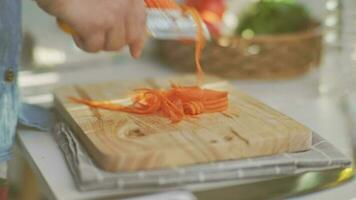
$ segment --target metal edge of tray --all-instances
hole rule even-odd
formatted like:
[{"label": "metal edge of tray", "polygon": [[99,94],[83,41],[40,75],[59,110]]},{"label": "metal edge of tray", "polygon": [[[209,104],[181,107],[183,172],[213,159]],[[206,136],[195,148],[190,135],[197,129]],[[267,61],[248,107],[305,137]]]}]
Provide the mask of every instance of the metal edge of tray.
[{"label": "metal edge of tray", "polygon": [[[192,189],[192,185],[181,188],[173,189],[165,192],[180,190],[191,191],[196,199],[197,200],[255,200],[284,199],[290,197],[294,197],[312,193],[327,189],[336,187],[348,182],[353,178],[355,170],[351,167],[339,168],[320,171],[307,172],[296,175],[287,176],[271,179],[266,179],[262,181],[256,181],[252,183],[242,184],[224,183],[224,181],[217,183],[218,187],[202,185],[198,187],[198,190]],[[135,197],[142,195],[152,194],[152,191],[147,193],[143,192],[139,194],[115,195],[110,197],[104,197],[105,200],[116,200]],[[163,191],[155,191],[159,193]]]},{"label": "metal edge of tray", "polygon": [[204,191],[204,190],[194,192],[194,194],[198,200],[233,200],[240,199],[238,200],[249,199],[280,199],[289,197],[298,196],[319,191],[330,188],[336,187],[345,183],[353,178],[355,171],[351,166],[346,168],[341,168],[310,172],[306,172],[301,174],[289,176],[247,184],[217,188]]}]

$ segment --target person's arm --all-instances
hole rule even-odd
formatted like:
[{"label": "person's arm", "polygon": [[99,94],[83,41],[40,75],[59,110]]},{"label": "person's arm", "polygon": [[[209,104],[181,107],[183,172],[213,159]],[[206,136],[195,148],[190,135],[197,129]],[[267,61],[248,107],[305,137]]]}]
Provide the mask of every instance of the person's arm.
[{"label": "person's arm", "polygon": [[146,34],[146,16],[144,6],[144,0],[36,0],[37,4],[45,11],[54,16],[67,23],[76,33],[73,38],[78,47],[88,52],[109,51],[117,51],[128,44],[131,54],[135,58],[139,57],[143,48]]}]

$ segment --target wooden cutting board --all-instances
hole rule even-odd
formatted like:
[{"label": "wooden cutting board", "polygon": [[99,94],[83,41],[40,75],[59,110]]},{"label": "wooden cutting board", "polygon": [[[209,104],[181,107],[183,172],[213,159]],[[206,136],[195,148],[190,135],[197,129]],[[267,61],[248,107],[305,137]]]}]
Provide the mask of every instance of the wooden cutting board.
[{"label": "wooden cutting board", "polygon": [[146,87],[159,88],[168,88],[171,81],[183,85],[195,85],[195,76],[185,76],[177,78],[156,80],[150,79],[138,82],[131,82],[121,81],[87,85],[74,85],[58,89],[55,93],[55,105],[58,110],[75,131],[76,135],[81,140],[92,157],[101,168],[110,171],[117,171],[121,170],[128,171],[152,169],[236,159],[277,154],[285,152],[295,152],[307,150],[311,147],[312,131],[294,120],[280,113],[249,96],[233,88],[227,83],[218,79],[209,77],[204,86],[212,89],[229,91],[229,108],[225,113],[206,114],[185,120],[177,124],[172,124],[168,119],[157,116],[145,116],[95,109],[68,101],[68,96],[98,100],[109,100],[123,103],[130,95],[133,89]]}]

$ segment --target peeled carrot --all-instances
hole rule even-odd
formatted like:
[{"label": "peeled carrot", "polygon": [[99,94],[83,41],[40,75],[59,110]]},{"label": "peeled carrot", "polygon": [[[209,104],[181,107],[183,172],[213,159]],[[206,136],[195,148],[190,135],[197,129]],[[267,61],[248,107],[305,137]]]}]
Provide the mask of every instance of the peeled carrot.
[{"label": "peeled carrot", "polygon": [[198,12],[193,8],[180,6],[172,0],[145,0],[146,6],[153,8],[173,9],[180,8],[183,12],[192,15],[197,25],[197,31],[195,49],[195,61],[198,86],[186,87],[177,86],[173,84],[169,90],[147,89],[137,89],[135,94],[132,98],[132,104],[129,106],[125,106],[103,101],[95,101],[70,97],[70,100],[76,103],[83,104],[95,108],[145,115],[157,114],[169,118],[174,123],[179,122],[189,116],[195,116],[204,113],[224,112],[228,107],[228,94],[229,93],[205,89],[198,87],[204,82],[204,74],[200,62],[202,50],[205,45],[205,41],[202,24],[202,20]]}]

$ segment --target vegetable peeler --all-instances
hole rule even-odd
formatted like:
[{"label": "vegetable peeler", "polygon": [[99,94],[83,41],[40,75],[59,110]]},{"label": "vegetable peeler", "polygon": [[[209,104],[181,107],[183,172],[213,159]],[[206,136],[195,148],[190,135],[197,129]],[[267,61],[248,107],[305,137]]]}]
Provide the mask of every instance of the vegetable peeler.
[{"label": "vegetable peeler", "polygon": [[[149,33],[153,38],[167,40],[179,40],[183,39],[194,40],[196,37],[198,29],[198,26],[191,15],[183,13],[181,10],[169,9],[164,10],[155,8],[147,8],[147,29]],[[210,34],[207,27],[205,23],[202,22],[203,31],[204,33],[205,39],[210,40]]]},{"label": "vegetable peeler", "polygon": [[[197,35],[198,27],[192,15],[185,13],[179,9],[168,9],[150,8],[146,8],[147,16],[147,22],[146,24],[148,33],[154,38],[164,40],[195,40]],[[65,22],[58,20],[57,21],[62,30],[66,32],[72,34],[76,34]],[[210,34],[206,25],[203,21],[201,25],[202,26],[204,35],[206,40],[210,40]]]}]

